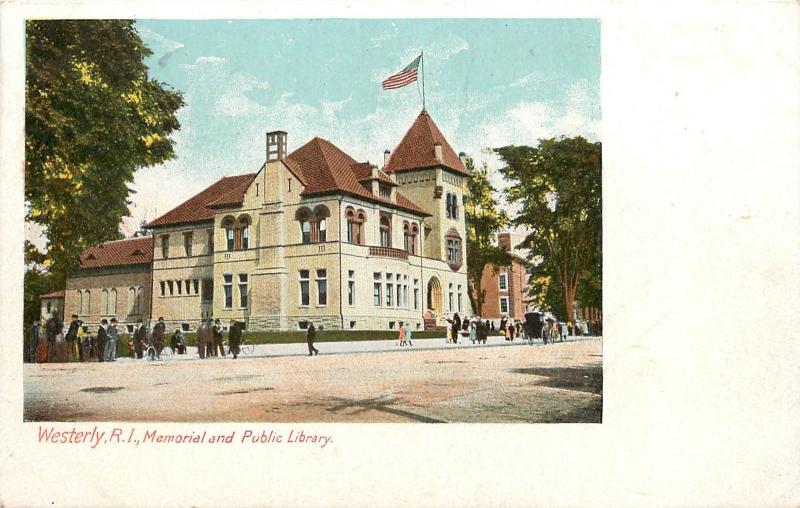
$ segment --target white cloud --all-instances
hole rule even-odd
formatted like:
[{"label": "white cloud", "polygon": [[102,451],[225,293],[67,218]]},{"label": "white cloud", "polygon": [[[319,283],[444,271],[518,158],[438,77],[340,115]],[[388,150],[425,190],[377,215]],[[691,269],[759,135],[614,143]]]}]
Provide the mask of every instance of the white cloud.
[{"label": "white cloud", "polygon": [[167,38],[162,35],[157,33],[146,27],[137,26],[136,29],[140,36],[151,50],[157,55],[171,52],[184,47],[184,44]]},{"label": "white cloud", "polygon": [[430,51],[430,55],[435,58],[441,60],[447,60],[452,56],[468,49],[469,47],[467,41],[455,35],[451,34],[444,40],[435,42]]}]

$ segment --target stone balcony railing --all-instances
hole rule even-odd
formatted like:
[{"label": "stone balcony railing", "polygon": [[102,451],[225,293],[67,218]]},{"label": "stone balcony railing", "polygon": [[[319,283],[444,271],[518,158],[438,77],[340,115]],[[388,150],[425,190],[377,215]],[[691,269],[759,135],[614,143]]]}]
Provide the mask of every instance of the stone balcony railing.
[{"label": "stone balcony railing", "polygon": [[384,257],[396,259],[408,260],[408,253],[403,250],[389,247],[377,246],[369,246],[369,255],[377,257]]}]

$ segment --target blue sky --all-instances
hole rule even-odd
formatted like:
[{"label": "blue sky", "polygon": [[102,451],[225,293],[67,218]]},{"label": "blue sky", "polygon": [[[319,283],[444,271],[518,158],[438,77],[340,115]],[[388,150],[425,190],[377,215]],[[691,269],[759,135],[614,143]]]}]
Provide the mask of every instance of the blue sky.
[{"label": "blue sky", "polygon": [[[135,176],[132,217],[123,221],[123,232],[130,235],[138,221],[157,217],[222,176],[255,171],[264,161],[264,131],[279,129],[288,131],[290,151],[314,136],[323,136],[357,159],[381,163],[383,149],[393,149],[422,108],[418,86],[383,92],[380,82],[406,65],[423,49],[425,53],[426,108],[455,149],[497,168],[497,160],[481,149],[509,144],[535,144],[541,137],[582,135],[593,140],[600,140],[600,23],[596,20],[477,20],[362,20],[326,19],[322,20],[213,20],[199,21],[139,20],[136,29],[154,53],[147,61],[153,77],[183,92],[187,104],[178,114],[182,127],[175,137],[177,158],[159,167],[141,169]],[[493,183],[502,188],[503,182],[494,174]]]}]

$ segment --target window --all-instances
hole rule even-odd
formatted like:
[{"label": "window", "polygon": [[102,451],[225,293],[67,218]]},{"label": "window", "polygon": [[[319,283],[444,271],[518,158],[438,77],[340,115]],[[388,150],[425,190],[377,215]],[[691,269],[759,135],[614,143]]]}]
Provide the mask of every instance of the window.
[{"label": "window", "polygon": [[290,177],[287,181],[287,192],[291,192],[291,188],[292,180]]},{"label": "window", "polygon": [[207,238],[207,254],[213,254],[214,248],[214,242],[213,229],[208,229],[206,230]]},{"label": "window", "polygon": [[355,304],[355,279],[354,281],[355,276],[353,270],[348,270],[348,304],[352,306]]},{"label": "window", "polygon": [[317,269],[316,272],[317,292],[318,296],[318,305],[322,306],[327,305],[327,273],[325,269]]},{"label": "window", "polygon": [[185,255],[188,257],[192,256],[192,250],[193,232],[185,232],[183,235]]},{"label": "window", "polygon": [[462,261],[461,246],[461,239],[453,235],[449,234],[446,239],[447,253],[447,262],[452,265],[460,265]]},{"label": "window", "polygon": [[508,313],[509,311],[509,298],[507,297],[501,297],[500,300],[500,312],[503,313]]},{"label": "window", "polygon": [[255,184],[256,196],[259,196],[259,184],[257,183]]},{"label": "window", "polygon": [[301,222],[301,231],[302,243],[307,244],[311,242],[311,226],[310,222],[308,218],[304,218]]},{"label": "window", "polygon": [[309,322],[307,320],[303,320],[298,322],[298,328],[301,330],[307,330]]},{"label": "window", "polygon": [[380,220],[380,245],[384,247],[391,247],[391,227],[390,218],[383,216]]},{"label": "window", "polygon": [[446,217],[448,218],[452,218],[451,205],[451,194],[447,192],[446,197]]},{"label": "window", "polygon": [[499,289],[502,290],[507,290],[507,273],[504,272],[499,274]]},{"label": "window", "polygon": [[446,198],[446,214],[447,218],[458,219],[458,202],[457,195],[453,193],[447,193]]},{"label": "window", "polygon": [[91,293],[88,289],[84,292],[83,305],[83,312],[81,312],[85,315],[89,315],[91,310]]},{"label": "window", "polygon": [[248,308],[248,274],[239,274],[239,284],[240,306],[242,308]]},{"label": "window", "polygon": [[117,289],[112,289],[109,294],[109,298],[108,309],[110,315],[116,315],[117,309]]},{"label": "window", "polygon": [[174,293],[173,281],[168,279],[167,284],[169,290],[169,294],[171,297]]},{"label": "window", "polygon": [[414,287],[413,291],[414,299],[414,308],[415,310],[419,310],[419,279],[414,279]]},{"label": "window", "polygon": [[190,330],[190,324],[188,323],[181,323],[181,327],[182,331],[187,332],[191,331]]},{"label": "window", "polygon": [[454,312],[455,311],[454,300],[453,285],[451,282],[448,287],[448,307],[450,312]]},{"label": "window", "polygon": [[326,232],[326,220],[327,219],[323,218],[319,220],[318,224],[318,228],[319,242],[325,242],[327,237]]},{"label": "window", "polygon": [[161,242],[162,258],[164,259],[168,259],[169,257],[169,235],[162,235],[161,238]]},{"label": "window", "polygon": [[234,229],[234,250],[245,250],[249,248],[249,231],[250,219],[245,216],[239,218]]},{"label": "window", "polygon": [[46,311],[48,315],[50,314],[51,310],[52,303],[48,301],[46,305]]},{"label": "window", "polygon": [[350,321],[349,324],[350,329],[354,329],[356,325],[356,321]]},{"label": "window", "polygon": [[403,303],[402,299],[403,295],[403,288],[402,284],[398,283],[396,286],[396,302],[398,307],[403,307]]},{"label": "window", "polygon": [[395,325],[395,321],[389,321],[388,324],[388,328],[390,329],[394,329]]},{"label": "window", "polygon": [[190,293],[191,295],[191,281],[187,279],[187,280],[184,281],[185,287],[185,294],[189,295]]},{"label": "window", "polygon": [[458,312],[461,313],[462,311],[462,286],[458,284],[457,289],[457,304]]},{"label": "window", "polygon": [[232,308],[232,282],[233,278],[232,274],[224,274],[223,284],[224,292],[224,299],[225,297],[224,306],[226,308]]},{"label": "window", "polygon": [[363,224],[365,220],[365,215],[363,211],[355,212],[352,207],[348,207],[345,212],[345,216],[347,224],[346,227],[346,242],[353,244],[363,244]]},{"label": "window", "polygon": [[102,289],[101,294],[101,315],[108,315],[108,290],[106,289]]},{"label": "window", "polygon": [[161,296],[165,296],[166,293],[165,288],[165,281],[160,281],[161,295]]},{"label": "window", "polygon": [[232,252],[234,249],[234,232],[232,228],[226,228],[226,248],[228,252]]},{"label": "window", "polygon": [[194,293],[195,295],[199,294],[199,280],[197,279],[193,279],[193,285]]},{"label": "window", "polygon": [[386,273],[386,282],[385,286],[386,290],[386,306],[390,308],[393,304],[393,282],[392,284],[393,277],[391,273]]},{"label": "window", "polygon": [[[136,292],[135,288],[131,287],[128,290],[128,314],[132,315],[138,313],[136,309]],[[162,297],[163,295],[163,289],[162,291]]]},{"label": "window", "polygon": [[307,306],[310,304],[309,285],[309,270],[299,270],[300,288],[300,306]]},{"label": "window", "polygon": [[391,191],[389,186],[384,184],[379,184],[379,194],[381,197],[390,198],[391,194]]},{"label": "window", "polygon": [[179,281],[175,281],[176,286],[178,295],[181,295],[182,293],[182,281],[178,280]]},{"label": "window", "polygon": [[411,224],[407,233],[404,229],[404,235],[406,236],[405,243],[405,250],[411,255],[416,255],[416,239],[419,230],[417,224]]},{"label": "window", "polygon": [[202,288],[201,301],[205,302],[209,302],[213,300],[213,279],[202,279]]},{"label": "window", "polygon": [[137,289],[136,293],[135,314],[141,314],[143,309],[144,301],[144,287],[140,285]]},{"label": "window", "polygon": [[249,224],[247,224],[242,227],[241,232],[241,237],[242,249],[244,249],[245,250],[249,248]]},{"label": "window", "polygon": [[373,302],[375,307],[381,307],[381,297],[382,279],[382,275],[379,271],[374,273],[373,296]]}]

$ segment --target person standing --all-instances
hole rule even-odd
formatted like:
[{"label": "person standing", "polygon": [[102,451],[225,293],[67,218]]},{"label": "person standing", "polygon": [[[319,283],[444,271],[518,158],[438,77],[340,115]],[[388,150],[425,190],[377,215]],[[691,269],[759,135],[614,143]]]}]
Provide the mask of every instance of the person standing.
[{"label": "person standing", "polygon": [[319,355],[319,351],[315,348],[314,343],[316,336],[316,332],[313,321],[309,321],[307,331],[307,342],[309,353],[309,357],[315,354]]},{"label": "person standing", "polygon": [[229,329],[229,333],[228,337],[229,343],[229,351],[232,355],[234,360],[237,359],[242,336],[242,323],[232,319]]},{"label": "person standing", "polygon": [[209,341],[213,340],[211,337],[211,319],[206,319],[197,330],[197,344],[198,354],[201,359],[207,358],[207,349]]},{"label": "person standing", "polygon": [[133,337],[134,351],[137,359],[143,359],[143,347],[147,337],[146,336],[147,331],[141,318],[137,320],[137,327],[134,333]]},{"label": "person standing", "polygon": [[479,317],[476,327],[476,333],[478,342],[485,344],[487,340],[489,332],[488,326],[486,321],[482,320]]},{"label": "person standing", "polygon": [[461,326],[461,319],[458,313],[455,313],[451,322],[451,330],[453,343],[456,344],[458,343],[458,337],[460,332]]},{"label": "person standing", "polygon": [[409,326],[405,328],[405,341],[410,347],[413,346],[412,341],[412,328]]},{"label": "person standing", "polygon": [[155,349],[156,356],[160,359],[160,356],[164,346],[164,338],[166,331],[166,325],[163,317],[159,317],[157,322],[153,329],[153,345]]},{"label": "person standing", "polygon": [[77,315],[73,314],[65,339],[66,339],[67,353],[67,362],[75,362],[79,360],[78,345],[77,346],[78,338],[78,331],[80,327],[80,322]]},{"label": "person standing", "polygon": [[399,346],[405,346],[405,340],[406,330],[403,322],[401,321],[399,324],[398,338],[399,342]]},{"label": "person standing", "polygon": [[469,324],[469,339],[473,345],[474,344],[475,344],[477,337],[477,329],[476,320],[472,319]]},{"label": "person standing", "polygon": [[110,362],[116,361],[116,351],[118,336],[117,322],[116,318],[112,317],[107,332],[104,356],[105,356],[105,361]]},{"label": "person standing", "polygon": [[40,325],[38,320],[35,320],[32,325],[29,331],[28,339],[25,350],[25,356],[24,361],[28,363],[36,363],[36,354],[40,337]]},{"label": "person standing", "polygon": [[105,349],[108,335],[107,331],[108,327],[108,319],[103,318],[97,332],[97,337],[96,350],[99,363],[105,361]]},{"label": "person standing", "polygon": [[215,324],[213,328],[213,343],[212,348],[213,352],[213,356],[217,356],[219,353],[219,356],[225,357],[226,355],[224,348],[223,337],[223,330],[220,319],[216,319]]}]

